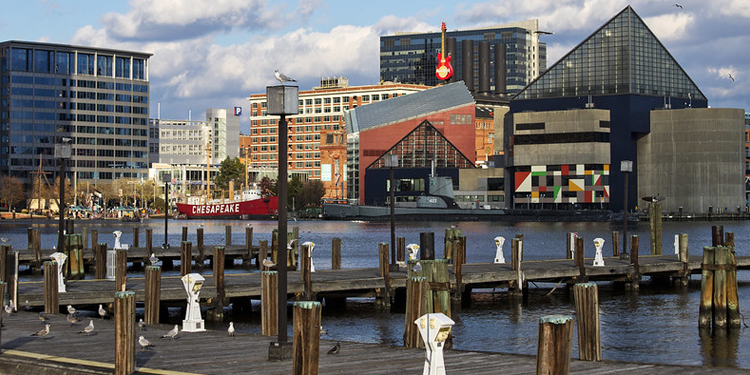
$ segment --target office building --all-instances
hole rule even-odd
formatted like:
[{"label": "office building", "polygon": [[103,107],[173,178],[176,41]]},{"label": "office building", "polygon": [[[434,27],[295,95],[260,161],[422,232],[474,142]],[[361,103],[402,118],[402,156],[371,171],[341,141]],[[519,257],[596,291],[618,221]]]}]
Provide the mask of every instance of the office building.
[{"label": "office building", "polygon": [[0,174],[19,178],[25,183],[31,183],[35,172],[40,171],[53,179],[58,175],[58,162],[54,156],[55,144],[60,143],[63,137],[72,138],[72,155],[67,169],[78,181],[109,182],[121,178],[148,178],[149,60],[151,54],[131,51],[47,43],[16,41],[0,42]]},{"label": "office building", "polygon": [[[451,56],[451,63],[454,73],[448,82],[464,81],[472,93],[516,94],[546,69],[546,43],[539,40],[540,35],[549,34],[539,29],[538,20],[528,20],[522,22],[469,30],[446,30],[446,49]],[[380,76],[382,81],[387,81],[434,86],[440,83],[435,74],[437,63],[437,54],[442,47],[442,35],[440,31],[425,33],[400,33],[380,37]]]}]

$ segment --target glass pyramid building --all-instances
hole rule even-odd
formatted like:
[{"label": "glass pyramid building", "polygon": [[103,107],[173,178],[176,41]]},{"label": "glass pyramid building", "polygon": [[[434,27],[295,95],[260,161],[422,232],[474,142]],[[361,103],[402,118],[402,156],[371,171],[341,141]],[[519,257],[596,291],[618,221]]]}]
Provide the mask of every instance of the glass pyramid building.
[{"label": "glass pyramid building", "polygon": [[629,94],[646,95],[702,101],[706,100],[705,96],[632,8],[628,6],[581,43],[556,63],[542,75],[517,94],[516,99],[529,99],[598,95]]}]

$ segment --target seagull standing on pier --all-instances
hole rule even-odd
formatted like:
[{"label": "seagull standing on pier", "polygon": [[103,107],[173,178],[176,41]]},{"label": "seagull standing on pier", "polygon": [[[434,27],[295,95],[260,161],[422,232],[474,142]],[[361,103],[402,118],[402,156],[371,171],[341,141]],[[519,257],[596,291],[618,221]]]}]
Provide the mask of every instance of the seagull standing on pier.
[{"label": "seagull standing on pier", "polygon": [[165,334],[160,337],[163,338],[170,338],[168,339],[174,340],[178,333],[179,333],[179,329],[178,325],[175,325],[174,328]]},{"label": "seagull standing on pier", "polygon": [[68,314],[66,318],[67,321],[71,326],[76,323],[80,321],[80,319],[71,314]]},{"label": "seagull standing on pier", "polygon": [[106,311],[103,307],[102,304],[99,304],[98,313],[103,320],[107,315],[107,313]]},{"label": "seagull standing on pier", "polygon": [[335,346],[328,351],[327,354],[333,354],[335,355],[339,353],[340,349],[340,342],[337,342]]},{"label": "seagull standing on pier", "polygon": [[13,309],[12,306],[8,305],[5,305],[4,308],[4,312],[9,315],[13,313]]},{"label": "seagull standing on pier", "polygon": [[40,338],[44,338],[49,335],[50,331],[50,324],[46,323],[48,324],[45,324],[45,328],[32,334],[31,335],[31,336],[35,336]]},{"label": "seagull standing on pier", "polygon": [[153,347],[154,345],[148,340],[143,336],[141,335],[138,340],[138,342],[141,347],[142,351],[146,351],[144,350],[148,347]]},{"label": "seagull standing on pier", "polygon": [[275,70],[275,78],[282,84],[285,82],[296,82],[296,80],[289,77],[279,72],[279,70]]},{"label": "seagull standing on pier", "polygon": [[145,323],[143,319],[141,318],[138,323],[139,332],[144,330],[145,326]]},{"label": "seagull standing on pier", "polygon": [[88,336],[94,330],[94,326],[93,321],[94,320],[90,319],[90,323],[82,330],[77,333],[84,333]]},{"label": "seagull standing on pier", "polygon": [[50,319],[43,313],[45,312],[40,312],[38,318],[43,323],[48,321]]},{"label": "seagull standing on pier", "polygon": [[24,310],[29,311],[32,309],[28,300],[26,300],[23,305],[24,305]]},{"label": "seagull standing on pier", "polygon": [[228,336],[228,337],[233,338],[235,337],[235,329],[232,321],[231,323],[230,321],[229,326],[227,330]]},{"label": "seagull standing on pier", "polygon": [[75,315],[77,310],[71,305],[67,305],[67,310],[70,315]]}]

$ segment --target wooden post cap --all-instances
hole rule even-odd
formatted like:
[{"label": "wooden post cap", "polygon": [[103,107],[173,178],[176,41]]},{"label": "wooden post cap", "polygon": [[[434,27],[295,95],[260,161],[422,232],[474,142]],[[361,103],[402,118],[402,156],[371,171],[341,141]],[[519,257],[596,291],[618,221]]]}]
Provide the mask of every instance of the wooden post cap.
[{"label": "wooden post cap", "polygon": [[591,282],[588,282],[584,283],[578,283],[574,284],[574,286],[582,288],[590,288],[595,287],[598,285],[596,284]]},{"label": "wooden post cap", "polygon": [[278,271],[261,271],[261,274],[270,275],[274,275],[278,273]]},{"label": "wooden post cap", "polygon": [[549,316],[544,316],[540,318],[540,324],[545,324],[547,323],[556,325],[560,325],[568,323],[568,322],[573,320],[574,319],[570,316],[560,315],[547,315]]},{"label": "wooden post cap", "polygon": [[147,270],[160,270],[161,268],[161,266],[155,265],[149,265],[144,268]]},{"label": "wooden post cap", "polygon": [[296,309],[298,307],[304,309],[312,309],[319,308],[321,307],[321,303],[317,301],[295,301],[293,305]]},{"label": "wooden post cap", "polygon": [[115,298],[127,298],[131,296],[135,296],[135,292],[133,291],[119,291],[115,293]]}]

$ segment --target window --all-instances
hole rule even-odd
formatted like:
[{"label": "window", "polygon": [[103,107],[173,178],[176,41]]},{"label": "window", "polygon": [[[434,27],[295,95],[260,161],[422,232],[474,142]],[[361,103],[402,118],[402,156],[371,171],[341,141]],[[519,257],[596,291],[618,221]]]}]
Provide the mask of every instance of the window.
[{"label": "window", "polygon": [[138,79],[142,80],[145,79],[145,60],[143,59],[139,59],[135,58],[137,59],[133,59],[133,79]]},{"label": "window", "polygon": [[97,76],[112,76],[113,67],[112,64],[112,56],[108,56],[98,55],[97,58]]},{"label": "window", "polygon": [[84,75],[94,75],[94,54],[87,54],[79,53],[77,61],[77,74]]},{"label": "window", "polygon": [[118,78],[130,78],[130,58],[116,57],[115,76]]},{"label": "window", "polygon": [[54,52],[45,50],[34,50],[34,71],[40,73],[49,73],[53,71],[54,56]]}]

